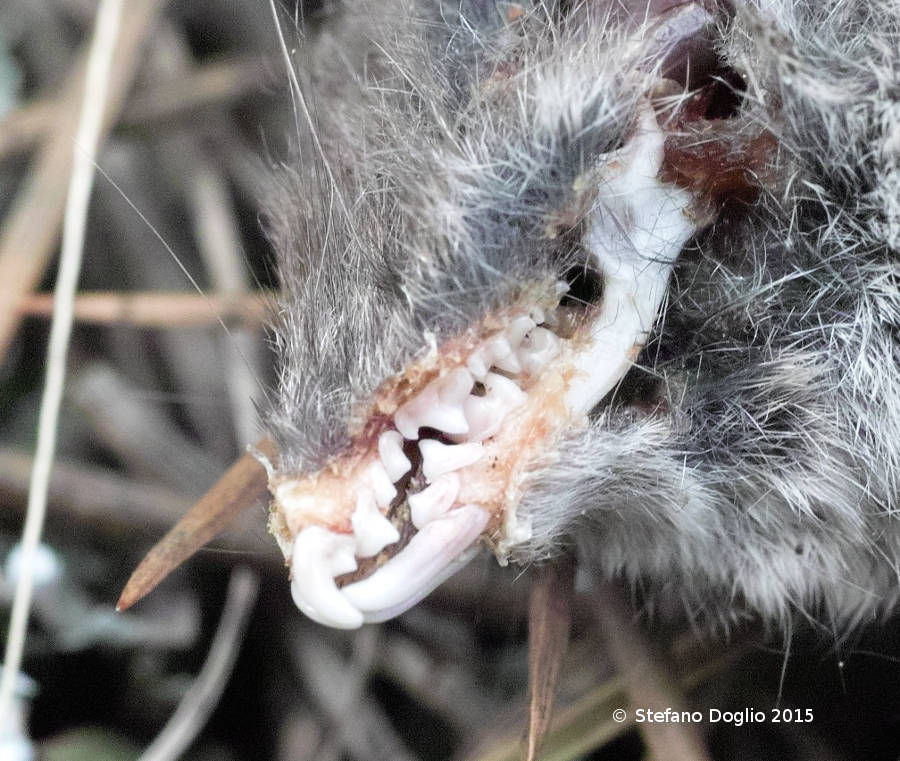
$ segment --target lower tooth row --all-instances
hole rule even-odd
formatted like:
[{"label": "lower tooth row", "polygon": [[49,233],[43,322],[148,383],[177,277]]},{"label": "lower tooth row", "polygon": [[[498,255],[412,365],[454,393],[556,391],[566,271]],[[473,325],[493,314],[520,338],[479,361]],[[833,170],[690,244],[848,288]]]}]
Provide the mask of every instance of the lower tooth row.
[{"label": "lower tooth row", "polygon": [[416,528],[420,530],[426,525],[449,511],[460,490],[460,479],[458,473],[450,472],[440,476],[431,484],[421,491],[408,497],[411,521]]},{"label": "lower tooth row", "polygon": [[458,570],[469,558],[466,551],[477,539],[487,524],[490,514],[476,505],[464,505],[427,523],[410,541],[408,545],[371,576],[338,589],[334,577],[355,570],[357,565],[354,553],[358,542],[352,537],[315,526],[306,527],[295,538],[292,553],[292,596],[299,609],[314,620],[329,626],[346,629],[357,628],[367,621],[377,622],[397,615],[415,604],[440,583]]},{"label": "lower tooth row", "polygon": [[374,496],[370,490],[362,488],[357,497],[357,506],[351,517],[351,523],[356,543],[356,553],[358,557],[372,557],[376,555],[387,546],[399,540],[400,536],[396,528],[379,510]]},{"label": "lower tooth row", "polygon": [[333,532],[318,526],[309,526],[301,531],[294,540],[292,551],[292,573],[291,592],[295,603],[301,611],[311,618],[323,624],[338,628],[356,628],[363,623],[363,616],[359,609],[341,595],[334,580],[336,576],[356,570],[356,542],[353,537]]},{"label": "lower tooth row", "polygon": [[379,457],[391,482],[396,483],[411,469],[411,463],[403,451],[403,436],[398,431],[388,430],[380,435],[378,442]]}]

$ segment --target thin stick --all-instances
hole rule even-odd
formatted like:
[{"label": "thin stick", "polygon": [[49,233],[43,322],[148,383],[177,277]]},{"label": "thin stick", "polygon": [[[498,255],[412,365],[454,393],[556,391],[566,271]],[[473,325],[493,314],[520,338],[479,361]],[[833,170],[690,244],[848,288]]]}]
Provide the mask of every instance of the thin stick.
[{"label": "thin stick", "polygon": [[[149,593],[178,566],[216,536],[267,493],[267,477],[263,466],[248,452],[237,460],[223,476],[148,553],[130,577],[119,598],[116,609],[124,611]],[[274,456],[274,445],[265,438],[256,445],[258,450],[268,457]]]},{"label": "thin stick", "polygon": [[[75,137],[73,125],[79,118],[87,66],[84,59],[80,58],[73,66],[73,73],[59,102],[65,106],[65,111],[59,114],[54,132],[45,140],[0,229],[0,320],[0,358],[4,355],[21,322],[21,314],[17,308],[23,297],[38,285],[55,250],[67,200],[66,187],[58,178],[71,176],[74,160],[72,146]],[[165,0],[131,0],[128,5],[129,11],[122,21],[103,114],[102,127],[107,130],[115,120],[136,68],[139,47]]]},{"label": "thin stick", "polygon": [[[172,292],[81,292],[76,296],[74,304],[74,318],[77,322],[104,325],[110,324],[169,329],[178,327],[217,326],[220,318],[228,324],[238,323],[252,327],[262,325],[274,296],[268,293],[223,295],[214,293],[204,297],[194,293]],[[38,317],[50,317],[53,313],[52,295],[45,293],[28,294],[20,306],[23,315]]]},{"label": "thin stick", "polygon": [[[632,621],[633,616],[616,588],[607,581],[596,585],[591,597],[596,615],[612,657],[629,693],[631,705],[661,712],[671,710],[679,714],[688,708],[687,700],[677,682]],[[643,739],[652,758],[674,761],[711,761],[698,725],[654,722],[641,724]]]},{"label": "thin stick", "polygon": [[571,622],[575,567],[573,558],[565,557],[556,563],[542,568],[532,588],[529,610],[529,678],[530,688],[528,725],[523,756],[525,761],[533,761],[537,758],[540,745],[549,726],[560,672],[569,641]]},{"label": "thin stick", "polygon": [[218,701],[230,675],[251,612],[257,596],[258,582],[256,575],[247,568],[238,568],[231,574],[226,602],[217,630],[204,665],[177,708],[161,732],[140,757],[138,761],[174,761],[185,751],[205,724]]},{"label": "thin stick", "polygon": [[45,518],[50,473],[55,452],[58,419],[65,378],[65,368],[72,323],[72,308],[81,265],[88,204],[93,184],[95,159],[101,135],[111,63],[117,42],[123,0],[103,0],[98,8],[97,22],[88,60],[83,106],[76,135],[75,153],[66,209],[60,265],[56,289],[56,306],[51,327],[47,359],[47,373],[39,419],[36,456],[31,481],[22,545],[22,573],[17,583],[0,684],[0,717],[7,714],[23,654],[33,588],[34,562]]},{"label": "thin stick", "polygon": [[[173,120],[184,119],[204,109],[225,107],[263,90],[275,81],[275,68],[266,57],[254,55],[200,65],[176,77],[148,85],[135,92],[125,106],[118,128],[145,130]],[[0,160],[31,149],[49,133],[53,131],[60,120],[66,117],[66,108],[55,98],[44,98],[21,106],[0,120]]]}]

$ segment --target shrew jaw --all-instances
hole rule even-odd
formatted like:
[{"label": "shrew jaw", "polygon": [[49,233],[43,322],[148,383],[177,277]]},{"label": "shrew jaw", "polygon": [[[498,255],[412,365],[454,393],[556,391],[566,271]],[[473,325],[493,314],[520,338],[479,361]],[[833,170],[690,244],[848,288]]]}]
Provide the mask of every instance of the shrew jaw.
[{"label": "shrew jaw", "polygon": [[529,526],[515,512],[529,475],[552,463],[560,437],[586,423],[589,412],[613,389],[635,360],[659,311],[674,259],[700,225],[693,193],[659,179],[666,138],[648,104],[631,138],[617,151],[600,157],[594,169],[578,180],[596,199],[586,219],[583,242],[603,280],[602,298],[572,321],[558,304],[566,284],[535,284],[528,297],[437,348],[383,385],[369,408],[356,416],[352,446],[316,473],[299,477],[270,470],[269,485],[273,498],[270,526],[292,568],[292,594],[299,608],[317,622],[343,629],[392,618],[412,606],[470,559],[480,538],[490,544],[502,563],[510,548],[530,537]]}]

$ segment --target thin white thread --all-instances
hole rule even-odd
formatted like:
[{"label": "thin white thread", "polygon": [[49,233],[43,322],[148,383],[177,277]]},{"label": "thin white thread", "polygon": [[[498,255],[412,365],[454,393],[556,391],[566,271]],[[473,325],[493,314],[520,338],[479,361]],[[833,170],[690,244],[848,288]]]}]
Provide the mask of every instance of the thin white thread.
[{"label": "thin white thread", "polygon": [[34,582],[34,560],[44,524],[49,480],[55,453],[58,419],[65,379],[66,362],[73,319],[74,298],[81,266],[87,213],[94,177],[94,164],[102,129],[110,71],[119,32],[123,0],[101,0],[88,59],[82,107],[75,139],[73,164],[64,220],[59,272],[54,297],[54,311],[47,354],[47,371],[38,424],[36,455],[31,475],[27,511],[23,533],[21,574],[17,581],[0,685],[0,716],[5,716],[9,709],[24,650]]}]

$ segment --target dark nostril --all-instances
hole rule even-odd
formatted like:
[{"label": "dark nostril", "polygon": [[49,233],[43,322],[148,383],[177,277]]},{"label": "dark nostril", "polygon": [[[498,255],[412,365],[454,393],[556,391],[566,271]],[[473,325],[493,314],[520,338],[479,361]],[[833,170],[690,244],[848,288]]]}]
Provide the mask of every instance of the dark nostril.
[{"label": "dark nostril", "polygon": [[564,278],[569,286],[569,290],[560,301],[562,306],[582,307],[586,305],[599,303],[603,294],[603,282],[602,273],[586,264],[574,266],[567,271]]}]

